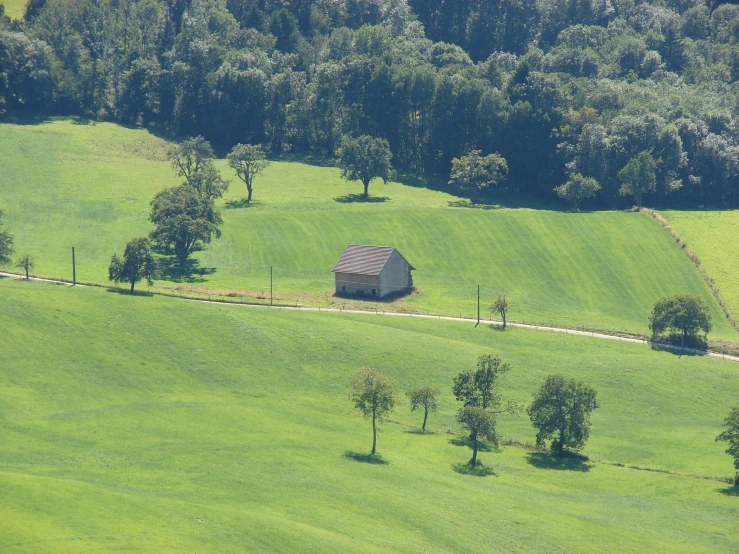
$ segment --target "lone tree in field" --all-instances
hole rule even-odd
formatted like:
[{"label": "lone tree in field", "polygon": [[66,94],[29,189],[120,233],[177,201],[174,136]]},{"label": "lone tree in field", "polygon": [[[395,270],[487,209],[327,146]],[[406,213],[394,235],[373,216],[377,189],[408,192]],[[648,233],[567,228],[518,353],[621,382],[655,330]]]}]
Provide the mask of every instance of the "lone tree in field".
[{"label": "lone tree in field", "polygon": [[364,135],[357,138],[345,137],[342,144],[340,162],[341,176],[350,181],[361,181],[364,187],[363,197],[369,198],[368,188],[371,181],[376,178],[381,178],[385,184],[392,180],[395,174],[391,164],[392,154],[387,140]]},{"label": "lone tree in field", "polygon": [[119,282],[130,283],[130,292],[134,294],[135,284],[145,278],[149,286],[153,286],[153,280],[159,276],[159,264],[151,250],[151,244],[148,238],[135,238],[126,245],[122,260],[116,253],[112,256],[109,268],[109,280],[115,282],[116,286]]},{"label": "lone tree in field", "polygon": [[533,403],[529,406],[528,411],[532,424],[537,429],[536,444],[540,447],[544,446],[546,440],[551,439],[550,449],[554,456],[561,456],[566,450],[577,451],[583,447],[590,434],[590,413],[598,407],[595,390],[583,383],[557,375],[547,378],[539,390],[535,393]]},{"label": "lone tree in field", "polygon": [[495,415],[489,411],[480,407],[472,406],[466,406],[459,410],[456,417],[457,421],[469,435],[472,444],[473,454],[468,463],[473,467],[478,466],[477,455],[479,447],[479,440],[488,440],[492,442],[497,446],[498,442]]},{"label": "lone tree in field", "polygon": [[0,210],[0,266],[3,266],[11,262],[11,256],[13,252],[13,237],[7,232],[3,230],[3,225],[2,218],[3,214]]},{"label": "lone tree in field", "polygon": [[377,420],[382,421],[385,415],[393,411],[395,403],[395,382],[385,373],[373,367],[367,366],[358,369],[351,374],[351,386],[348,398],[353,401],[356,409],[360,410],[365,417],[372,419],[373,441],[371,455],[376,455],[377,429]]},{"label": "lone tree in field", "polygon": [[152,201],[150,219],[155,226],[149,237],[161,247],[173,249],[181,267],[185,266],[188,258],[192,251],[210,242],[214,234],[217,239],[221,234],[219,227],[222,223],[220,213],[215,210],[213,200],[203,197],[191,186],[185,184],[180,186],[166,189],[157,194]]},{"label": "lone tree in field", "polygon": [[252,199],[254,178],[264,170],[270,163],[266,158],[265,154],[261,145],[236,144],[227,156],[229,165],[232,168],[236,171],[237,175],[245,184],[247,188],[248,194],[246,201],[248,204]]},{"label": "lone tree in field", "polygon": [[220,198],[227,189],[229,183],[223,180],[214,164],[215,155],[209,142],[199,135],[198,137],[190,138],[169,150],[168,155],[171,164],[177,175],[185,178],[187,184],[194,188],[207,199]]},{"label": "lone tree in field", "polygon": [[422,427],[422,432],[425,432],[428,416],[430,412],[436,412],[438,407],[437,402],[437,397],[440,393],[440,389],[430,386],[426,386],[408,390],[407,393],[410,403],[411,411],[415,411],[418,409],[423,408],[424,412],[424,417]]},{"label": "lone tree in field", "polygon": [[707,335],[712,329],[712,317],[708,308],[701,298],[693,294],[680,294],[658,300],[650,317],[649,327],[654,338],[666,332],[681,332],[681,343],[684,347],[686,338],[695,338],[700,330]]},{"label": "lone tree in field", "polygon": [[503,362],[499,356],[490,354],[481,356],[478,360],[476,370],[462,372],[454,378],[453,391],[456,399],[466,407],[471,406],[481,408],[495,414],[506,412],[515,413],[517,409],[516,404],[510,400],[504,405],[499,389],[499,385],[502,377],[511,370],[510,365]]},{"label": "lone tree in field", "polygon": [[24,254],[23,256],[17,259],[15,263],[15,267],[24,271],[26,279],[27,281],[29,278],[29,273],[35,268],[35,263],[32,257],[28,254]]},{"label": "lone tree in field", "polygon": [[502,328],[505,329],[507,324],[507,313],[511,310],[512,306],[508,298],[507,294],[503,293],[498,295],[495,301],[491,304],[489,308],[492,313],[496,313],[500,315],[503,323]]},{"label": "lone tree in field", "polygon": [[574,210],[579,212],[579,206],[581,202],[596,195],[601,187],[595,179],[584,176],[578,173],[574,173],[569,176],[568,181],[558,187],[554,188],[554,192],[561,198],[571,204]]},{"label": "lone tree in field", "polygon": [[617,174],[622,184],[619,191],[621,195],[631,195],[635,198],[638,208],[642,207],[642,195],[656,191],[656,174],[657,162],[648,151],[643,151],[635,157],[631,159],[623,169]]},{"label": "lone tree in field", "polygon": [[481,192],[503,183],[508,173],[508,166],[506,160],[498,152],[483,157],[480,150],[473,150],[466,155],[452,160],[452,167],[449,184],[471,192],[475,198],[479,198]]},{"label": "lone tree in field", "polygon": [[726,452],[734,458],[734,467],[737,471],[734,481],[734,486],[739,486],[739,407],[734,407],[725,420],[724,425],[726,430],[716,437],[716,441],[723,441],[729,443]]}]

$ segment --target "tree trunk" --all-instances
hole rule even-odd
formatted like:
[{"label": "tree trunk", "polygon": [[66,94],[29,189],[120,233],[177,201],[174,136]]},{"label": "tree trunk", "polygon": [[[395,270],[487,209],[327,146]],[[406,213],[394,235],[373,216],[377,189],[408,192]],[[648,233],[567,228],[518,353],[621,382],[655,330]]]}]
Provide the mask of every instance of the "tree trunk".
[{"label": "tree trunk", "polygon": [[27,264],[25,267],[25,270],[26,280],[29,280],[29,268]]},{"label": "tree trunk", "polygon": [[505,329],[506,327],[506,314],[504,311],[502,312],[501,313],[503,321],[503,325],[502,328]]},{"label": "tree trunk", "polygon": [[565,428],[563,427],[561,428],[560,429],[560,435],[558,443],[556,452],[555,456],[561,456],[563,452],[565,443]]},{"label": "tree trunk", "polygon": [[376,424],[376,413],[374,409],[373,412],[372,416],[373,432],[373,443],[371,453],[371,455],[375,455],[376,451],[376,439],[377,435]]},{"label": "tree trunk", "polygon": [[247,197],[247,203],[250,203],[252,199],[252,187],[251,185],[247,183],[248,196]]},{"label": "tree trunk", "polygon": [[363,182],[364,190],[364,194],[362,195],[366,198],[370,197],[369,196],[368,192],[369,182],[369,181],[365,182]]},{"label": "tree trunk", "polygon": [[473,439],[473,455],[471,460],[470,461],[470,466],[475,467],[477,463],[478,442],[477,438],[477,434],[474,434]]},{"label": "tree trunk", "polygon": [[134,294],[135,281],[132,280],[131,282],[130,293],[133,294]]},{"label": "tree trunk", "polygon": [[428,408],[425,408],[424,418],[422,428],[422,432],[426,433],[425,432],[425,431],[427,420],[428,412]]}]

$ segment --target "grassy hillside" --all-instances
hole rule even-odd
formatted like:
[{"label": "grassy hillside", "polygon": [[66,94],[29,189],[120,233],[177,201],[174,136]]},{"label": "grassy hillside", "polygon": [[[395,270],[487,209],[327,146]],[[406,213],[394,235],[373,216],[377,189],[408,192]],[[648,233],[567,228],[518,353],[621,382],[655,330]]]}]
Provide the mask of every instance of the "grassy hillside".
[{"label": "grassy hillside", "polygon": [[[475,314],[477,285],[482,285],[482,302],[488,304],[500,290],[509,292],[516,307],[511,317],[520,320],[645,332],[647,316],[656,299],[675,292],[700,293],[713,308],[717,338],[735,338],[697,272],[659,225],[644,214],[609,212],[578,214],[520,209],[485,210],[456,207],[465,203],[450,194],[408,184],[372,185],[371,192],[383,202],[353,202],[351,195],[361,191],[361,186],[340,180],[338,169],[286,162],[274,163],[256,183],[254,206],[238,207],[246,189],[235,177],[222,205],[224,217],[223,237],[195,257],[195,268],[186,278],[170,275],[177,283],[159,281],[158,287],[183,286],[207,290],[246,291],[254,297],[269,290],[269,266],[274,266],[275,292],[284,299],[326,303],[332,301],[333,279],[330,269],[348,242],[396,245],[417,268],[414,281],[421,293],[403,301],[412,307],[450,314]],[[38,125],[0,125],[0,208],[6,212],[8,228],[15,233],[19,251],[27,251],[37,258],[37,275],[71,278],[70,249],[76,246],[79,280],[105,283],[110,255],[120,252],[128,239],[149,233],[148,202],[159,189],[178,183],[166,162],[166,143],[144,130],[58,119]],[[232,176],[225,163],[220,163],[225,175]]]},{"label": "grassy hillside", "polygon": [[[594,414],[592,439],[586,451],[592,458],[690,473],[730,475],[730,459],[713,440],[724,414],[739,395],[739,364],[652,351],[644,346],[511,329],[503,333],[464,324],[372,316],[348,316],[207,305],[153,297],[130,297],[97,289],[75,289],[0,279],[0,325],[4,330],[0,350],[0,475],[0,549],[6,552],[81,552],[95,549],[150,552],[254,550],[265,551],[591,551],[595,540],[602,551],[735,551],[739,545],[737,492],[720,482],[591,463],[552,466],[547,458],[512,446],[481,454],[496,474],[485,478],[458,475],[451,467],[470,453],[441,431],[423,437],[413,432],[421,420],[402,403],[379,437],[379,448],[387,464],[365,464],[350,456],[368,451],[370,424],[351,411],[346,395],[349,372],[360,364],[374,364],[395,377],[401,387],[429,383],[442,387],[441,411],[430,419],[433,430],[453,427],[454,402],[449,391],[452,375],[473,365],[477,355],[494,350],[515,366],[504,386],[505,393],[524,403],[547,373],[560,372],[588,381],[598,390],[601,407]],[[503,419],[500,429],[505,437],[531,442],[534,434],[523,417]]]},{"label": "grassy hillside", "polygon": [[739,211],[667,211],[662,213],[678,233],[697,254],[708,272],[715,280],[734,317],[739,316],[739,251]]}]

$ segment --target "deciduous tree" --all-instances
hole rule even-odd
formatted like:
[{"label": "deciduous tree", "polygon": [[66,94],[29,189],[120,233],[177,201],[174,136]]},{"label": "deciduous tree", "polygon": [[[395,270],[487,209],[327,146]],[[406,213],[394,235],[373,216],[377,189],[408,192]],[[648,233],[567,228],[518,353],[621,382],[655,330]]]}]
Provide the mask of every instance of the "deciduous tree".
[{"label": "deciduous tree", "polygon": [[411,412],[423,407],[424,413],[424,417],[422,427],[422,432],[425,432],[428,415],[431,412],[436,412],[438,407],[437,404],[437,396],[441,393],[437,387],[426,386],[408,390],[406,393],[410,402]]},{"label": "deciduous tree", "polygon": [[546,440],[551,439],[550,449],[554,456],[560,456],[567,450],[579,451],[583,447],[590,434],[590,413],[598,407],[595,390],[583,383],[556,374],[547,378],[539,390],[535,393],[533,403],[529,406],[528,411],[532,424],[537,430],[537,446],[544,446]]},{"label": "deciduous tree", "polygon": [[29,278],[29,272],[33,271],[34,266],[35,268],[35,263],[33,259],[30,255],[26,253],[15,261],[15,267],[24,270],[27,281]]},{"label": "deciduous tree", "polygon": [[220,198],[228,188],[229,183],[223,180],[214,164],[215,155],[209,142],[202,137],[202,135],[185,141],[169,150],[168,154],[172,167],[179,176],[185,177],[187,183],[194,188],[206,199],[213,199]]},{"label": "deciduous tree", "polygon": [[500,413],[505,412],[514,413],[517,408],[515,402],[509,401],[504,405],[499,389],[499,385],[502,377],[511,370],[511,366],[507,363],[502,362],[501,357],[490,354],[481,356],[478,360],[476,370],[462,372],[454,378],[453,391],[455,398],[466,406],[473,406],[488,410],[492,413]]},{"label": "deciduous tree", "polygon": [[511,310],[512,306],[507,294],[503,293],[498,295],[495,301],[491,304],[489,308],[492,313],[496,313],[501,316],[503,325],[502,328],[505,329],[507,324],[507,313]]},{"label": "deciduous tree", "polygon": [[652,330],[653,338],[667,331],[680,332],[683,346],[687,337],[695,337],[700,330],[707,335],[712,328],[712,316],[708,308],[701,298],[693,294],[679,294],[659,300],[655,305],[650,318],[649,328]]},{"label": "deciduous tree", "polygon": [[357,369],[351,376],[351,385],[349,396],[356,408],[367,418],[372,418],[373,440],[371,455],[376,454],[377,431],[377,420],[382,421],[385,416],[393,411],[396,399],[395,388],[395,381],[382,371],[369,366]]},{"label": "deciduous tree", "polygon": [[155,224],[155,228],[150,235],[151,239],[164,248],[172,248],[182,268],[185,266],[187,259],[193,250],[211,242],[212,237],[220,238],[221,232],[219,228],[222,223],[220,213],[215,210],[213,200],[203,197],[191,186],[184,184],[180,186],[166,189],[155,196],[151,203],[151,209],[150,220]]},{"label": "deciduous tree", "polygon": [[555,188],[554,191],[559,197],[571,204],[576,211],[579,211],[579,206],[583,200],[593,197],[601,188],[597,181],[592,178],[584,176],[578,173],[573,173],[565,183]]},{"label": "deciduous tree", "polygon": [[369,197],[368,188],[371,181],[376,178],[381,178],[385,184],[394,179],[395,173],[391,165],[392,155],[387,140],[366,135],[355,138],[345,137],[342,144],[340,163],[342,177],[350,181],[361,181],[364,187],[364,198]]},{"label": "deciduous tree", "polygon": [[235,170],[238,176],[245,184],[247,188],[248,194],[246,201],[251,203],[253,190],[253,179],[264,170],[270,163],[266,158],[265,154],[261,145],[236,144],[228,156],[228,162],[231,168]]},{"label": "deciduous tree", "polygon": [[506,160],[498,153],[482,156],[480,150],[474,150],[466,155],[452,160],[452,167],[449,184],[454,185],[462,189],[471,191],[475,197],[479,197],[480,192],[503,183],[508,172],[508,166]]},{"label": "deciduous tree", "polygon": [[642,196],[647,193],[654,192],[656,188],[656,174],[657,162],[648,151],[643,151],[635,157],[631,159],[623,169],[618,174],[621,181],[622,185],[619,191],[621,195],[633,195],[640,209],[642,206]]},{"label": "deciduous tree", "polygon": [[479,440],[489,440],[498,445],[495,415],[491,412],[480,407],[474,406],[465,406],[459,410],[456,417],[457,421],[468,434],[472,443],[473,455],[468,464],[473,467],[477,465],[477,455],[479,447]]},{"label": "deciduous tree", "polygon": [[115,282],[116,286],[120,282],[130,283],[130,292],[134,294],[135,284],[145,278],[149,286],[153,286],[153,280],[159,277],[159,264],[151,249],[151,244],[149,238],[135,238],[126,245],[122,260],[116,253],[112,256],[109,268],[109,280]]},{"label": "deciduous tree", "polygon": [[737,471],[735,478],[734,484],[739,486],[739,407],[734,407],[725,420],[724,424],[725,430],[716,437],[716,441],[728,442],[728,446],[726,453],[730,455],[734,458],[734,467]]}]

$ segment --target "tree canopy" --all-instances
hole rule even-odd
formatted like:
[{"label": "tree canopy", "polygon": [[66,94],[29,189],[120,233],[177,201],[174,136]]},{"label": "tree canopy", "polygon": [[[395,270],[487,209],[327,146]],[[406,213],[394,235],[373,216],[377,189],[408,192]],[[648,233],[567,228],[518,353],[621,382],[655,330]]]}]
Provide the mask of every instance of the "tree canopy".
[{"label": "tree canopy", "polygon": [[733,457],[734,461],[734,467],[737,471],[735,478],[735,485],[739,485],[739,407],[736,407],[731,410],[724,423],[725,430],[716,437],[716,442],[720,441],[728,443],[728,447],[726,453]]},{"label": "tree canopy", "polygon": [[394,178],[394,171],[391,164],[392,154],[387,140],[363,135],[357,138],[345,137],[342,143],[340,163],[342,177],[350,181],[361,181],[364,187],[364,198],[368,197],[369,184],[373,179],[380,178],[385,184]]},{"label": "tree canopy", "polygon": [[263,149],[261,145],[236,144],[228,155],[228,160],[229,166],[235,170],[238,176],[246,185],[248,194],[246,201],[251,203],[253,190],[253,181],[256,176],[262,172],[271,163],[267,160]]},{"label": "tree canopy", "polygon": [[496,413],[506,411],[510,413],[516,411],[516,405],[511,401],[504,403],[499,389],[501,378],[511,370],[511,366],[503,361],[499,356],[489,354],[479,357],[476,370],[465,371],[460,373],[454,378],[453,391],[455,398],[466,406],[475,406]]},{"label": "tree canopy", "polygon": [[0,210],[0,267],[11,262],[11,256],[14,251],[13,248],[13,237],[8,232],[3,230],[3,226],[4,224],[2,220],[3,214]]},{"label": "tree canopy", "polygon": [[682,343],[683,347],[687,338],[696,336],[699,331],[703,331],[706,335],[712,330],[712,316],[708,308],[701,298],[692,294],[679,294],[669,297],[663,298],[656,303],[650,317],[649,327],[655,337],[667,332],[677,332],[681,334]]},{"label": "tree canopy", "polygon": [[223,180],[214,164],[215,155],[210,143],[201,136],[197,136],[186,140],[169,150],[168,155],[171,164],[178,176],[185,177],[187,183],[199,192],[205,199],[213,199],[220,198],[228,188],[229,183]]},{"label": "tree canopy", "polygon": [[473,467],[478,464],[477,457],[480,440],[489,440],[497,445],[498,441],[496,426],[495,414],[478,406],[466,406],[459,409],[456,418],[463,430],[469,433],[470,440],[472,444],[473,454],[468,464]]},{"label": "tree canopy", "polygon": [[536,446],[544,446],[546,440],[551,439],[550,449],[553,455],[561,457],[567,450],[576,451],[582,449],[590,434],[590,413],[598,407],[595,390],[583,383],[557,375],[547,378],[535,395],[528,411],[532,424],[537,429]]},{"label": "tree canopy", "polygon": [[424,409],[424,417],[422,427],[422,432],[425,432],[429,413],[436,412],[438,407],[437,398],[440,393],[440,389],[430,386],[424,386],[416,388],[410,389],[406,393],[410,403],[410,408],[412,412],[418,409]]},{"label": "tree canopy", "polygon": [[482,156],[480,150],[474,150],[466,155],[452,160],[452,167],[449,184],[454,185],[464,190],[470,190],[476,197],[483,191],[503,183],[508,172],[508,166],[506,160],[497,153]]},{"label": "tree canopy", "polygon": [[578,173],[573,173],[565,183],[553,189],[559,197],[569,202],[576,211],[579,211],[580,204],[586,199],[594,197],[601,188],[597,181],[591,177],[586,177]]},{"label": "tree canopy", "polygon": [[190,254],[195,250],[211,242],[213,235],[218,239],[221,235],[220,227],[222,220],[219,212],[215,210],[213,200],[201,196],[196,189],[187,184],[166,189],[157,194],[151,202],[150,219],[156,228],[150,233],[150,238],[163,248],[172,249],[179,262],[180,266],[184,267]]},{"label": "tree canopy", "polygon": [[[28,4],[24,23],[0,17],[0,112],[16,115],[39,113],[66,114],[142,126],[210,141],[227,150],[237,144],[265,144],[271,151],[337,157],[344,136],[372,136],[386,141],[395,167],[449,177],[454,163],[473,152],[498,153],[507,165],[506,188],[542,202],[556,202],[553,189],[574,180],[573,174],[597,181],[601,188],[589,201],[593,207],[620,208],[648,193],[660,205],[739,205],[739,104],[736,100],[739,63],[735,29],[739,21],[739,7],[732,3],[666,0],[644,2],[575,0],[527,2],[424,0],[299,1],[255,0],[198,0],[171,3],[134,0],[79,2],[33,0]],[[202,142],[193,145],[192,155],[209,155]]]},{"label": "tree canopy", "polygon": [[364,366],[351,374],[351,383],[349,398],[354,404],[355,408],[361,412],[365,418],[372,419],[373,437],[371,455],[376,455],[377,435],[377,421],[382,421],[385,416],[393,411],[396,402],[395,381],[382,371],[370,366]]},{"label": "tree canopy", "polygon": [[109,268],[109,280],[115,282],[116,286],[120,282],[130,283],[130,292],[134,293],[136,283],[144,279],[149,286],[153,286],[153,280],[159,277],[159,263],[152,252],[150,240],[144,237],[131,240],[126,246],[122,259],[116,253],[112,256]]}]

